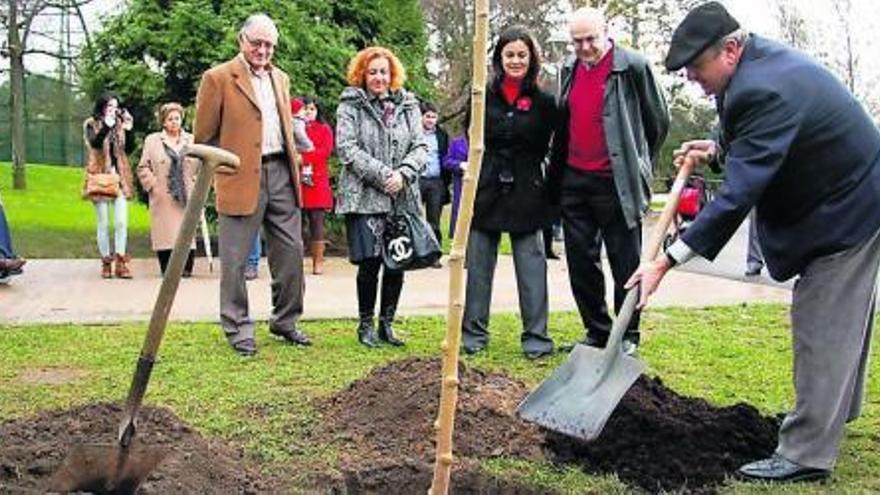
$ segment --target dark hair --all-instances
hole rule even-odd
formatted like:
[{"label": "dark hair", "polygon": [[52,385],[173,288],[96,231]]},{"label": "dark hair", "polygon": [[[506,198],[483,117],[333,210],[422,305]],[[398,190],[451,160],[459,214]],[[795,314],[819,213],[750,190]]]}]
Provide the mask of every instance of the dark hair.
[{"label": "dark hair", "polygon": [[313,96],[303,96],[301,99],[304,108],[307,105],[314,105],[316,109],[316,114],[315,121],[320,122],[326,124],[321,106],[318,99]]},{"label": "dark hair", "polygon": [[420,100],[420,110],[422,114],[429,112],[438,113],[437,108],[432,102],[425,100]]},{"label": "dark hair", "polygon": [[531,93],[537,89],[537,81],[540,69],[541,61],[540,49],[528,29],[520,25],[515,25],[507,28],[502,31],[494,47],[492,57],[492,64],[494,75],[492,85],[494,91],[499,91],[504,77],[504,71],[502,63],[502,52],[504,47],[511,42],[522,41],[528,47],[530,55],[529,66],[522,83],[522,89],[523,93]]},{"label": "dark hair", "polygon": [[110,100],[115,99],[119,102],[118,96],[112,92],[106,91],[99,95],[95,102],[92,115],[94,117],[97,119],[101,119],[103,116],[104,110]]}]

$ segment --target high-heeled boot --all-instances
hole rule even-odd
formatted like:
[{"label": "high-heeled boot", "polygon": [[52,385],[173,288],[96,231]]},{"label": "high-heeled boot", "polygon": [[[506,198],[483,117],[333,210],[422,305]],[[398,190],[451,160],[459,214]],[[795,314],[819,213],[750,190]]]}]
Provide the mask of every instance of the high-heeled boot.
[{"label": "high-heeled boot", "polygon": [[310,243],[310,249],[312,260],[312,273],[316,275],[323,274],[324,258],[325,245],[324,241],[314,241]]},{"label": "high-heeled boot", "polygon": [[378,337],[380,341],[385,342],[393,346],[403,346],[406,342],[395,336],[393,326],[394,319],[403,283],[403,272],[390,272],[386,271],[383,277],[379,316],[378,333]]},{"label": "high-heeled boot", "polygon": [[357,290],[359,314],[359,321],[357,329],[358,340],[363,345],[369,348],[374,348],[379,346],[376,337],[373,320],[373,316],[376,299],[377,285],[378,285],[377,274],[378,270],[372,270],[371,267],[361,266],[358,271],[357,278]]}]

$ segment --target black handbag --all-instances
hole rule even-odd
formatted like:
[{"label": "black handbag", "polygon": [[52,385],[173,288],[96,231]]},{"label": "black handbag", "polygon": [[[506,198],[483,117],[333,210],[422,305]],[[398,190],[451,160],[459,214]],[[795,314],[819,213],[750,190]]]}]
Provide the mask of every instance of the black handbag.
[{"label": "black handbag", "polygon": [[393,203],[391,212],[387,215],[382,240],[382,256],[383,262],[388,269],[397,270],[414,270],[429,267],[436,263],[440,258],[442,254],[440,245],[427,221],[419,215],[406,210],[398,211]]}]

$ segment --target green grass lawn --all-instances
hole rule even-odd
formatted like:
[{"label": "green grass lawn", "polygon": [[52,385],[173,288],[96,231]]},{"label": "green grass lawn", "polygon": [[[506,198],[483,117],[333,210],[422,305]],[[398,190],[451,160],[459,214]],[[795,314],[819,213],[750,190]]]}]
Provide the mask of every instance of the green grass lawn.
[{"label": "green grass lawn", "polygon": [[[409,344],[403,349],[387,348],[369,351],[356,344],[352,320],[306,321],[302,326],[316,344],[307,349],[284,346],[269,338],[265,322],[258,327],[259,356],[251,360],[242,360],[230,352],[217,325],[207,323],[170,325],[146,399],[149,404],[167,406],[204,433],[240,443],[269,472],[295,473],[293,491],[311,472],[333,470],[338,454],[337,445],[315,444],[312,434],[321,422],[321,412],[313,408],[312,399],[339,391],[374,367],[409,355],[436,356],[445,326],[444,319],[439,317],[404,318],[399,325]],[[648,310],[643,317],[644,343],[642,357],[650,366],[649,374],[661,376],[666,385],[686,395],[701,396],[720,406],[746,401],[768,415],[791,408],[790,341],[786,308],[779,305],[745,305],[698,310],[672,309]],[[0,421],[30,415],[40,410],[124,398],[146,327],[146,323],[103,326],[46,326],[0,327]],[[880,381],[871,379],[864,416],[849,427],[833,483],[826,486],[763,487],[733,483],[721,490],[725,493],[880,493],[880,448],[876,433],[880,427]],[[534,386],[565,358],[559,355],[537,364],[524,359],[519,348],[519,322],[513,314],[493,315],[491,348],[466,362],[488,370],[501,370]],[[538,487],[565,493],[606,493],[626,491],[612,478],[589,477],[577,471],[507,459],[495,459],[484,463],[483,469],[496,476],[524,479]],[[64,384],[29,384],[20,378],[34,368],[61,368],[81,372],[81,378]],[[550,327],[558,343],[580,338],[580,324],[575,313],[553,313]],[[870,374],[876,377],[879,370],[876,348]],[[271,415],[253,413],[269,410]]]},{"label": "green grass lawn", "polygon": [[[81,199],[83,172],[81,168],[73,167],[29,164],[27,170],[28,189],[24,191],[13,190],[11,186],[11,164],[0,162],[0,193],[11,229],[14,247],[18,255],[28,258],[99,258],[95,239],[96,219],[94,208],[91,202]],[[136,257],[152,256],[149,243],[149,216],[146,206],[133,200],[129,203],[128,252]]]}]

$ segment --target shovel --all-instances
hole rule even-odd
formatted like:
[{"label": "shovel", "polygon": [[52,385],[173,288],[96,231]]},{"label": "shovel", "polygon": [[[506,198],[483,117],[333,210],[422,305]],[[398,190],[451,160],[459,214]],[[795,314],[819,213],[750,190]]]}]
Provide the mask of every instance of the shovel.
[{"label": "shovel", "polygon": [[47,490],[51,492],[87,492],[121,494],[134,493],[142,481],[161,461],[168,452],[162,448],[133,445],[136,428],[137,418],[180,280],[185,263],[215,171],[228,174],[234,173],[239,165],[239,158],[230,152],[207,145],[194,144],[185,147],[184,154],[202,159],[202,164],[195,185],[190,196],[172,254],[154,306],[148,330],[134,374],[119,429],[118,443],[109,445],[81,445],[74,447],[50,480]]},{"label": "shovel", "polygon": [[[629,290],[614,323],[605,348],[601,349],[577,343],[566,361],[518,405],[517,414],[523,419],[560,433],[587,441],[595,439],[601,432],[606,422],[623,396],[645,369],[647,365],[639,359],[625,355],[621,344],[623,336],[635,309],[639,294],[639,285]],[[653,260],[657,255],[668,227],[675,214],[681,191],[689,174],[689,167],[681,166],[665,206],[642,256],[643,261]]]}]

